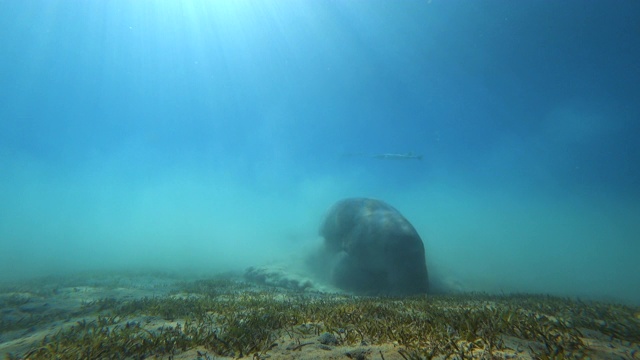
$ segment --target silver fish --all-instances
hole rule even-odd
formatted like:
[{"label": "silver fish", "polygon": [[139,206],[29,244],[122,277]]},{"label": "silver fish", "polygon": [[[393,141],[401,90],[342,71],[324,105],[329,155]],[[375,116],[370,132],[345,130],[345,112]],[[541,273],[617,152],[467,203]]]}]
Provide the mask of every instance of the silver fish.
[{"label": "silver fish", "polygon": [[401,154],[387,153],[375,155],[372,156],[375,158],[381,160],[422,160],[423,156],[421,155],[416,155],[411,152],[403,154]]}]

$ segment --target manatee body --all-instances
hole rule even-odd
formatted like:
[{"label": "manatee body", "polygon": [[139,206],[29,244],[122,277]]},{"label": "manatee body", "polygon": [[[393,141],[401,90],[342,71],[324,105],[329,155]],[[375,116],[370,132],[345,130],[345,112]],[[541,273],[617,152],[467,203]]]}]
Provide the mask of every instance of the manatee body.
[{"label": "manatee body", "polygon": [[358,294],[399,296],[426,293],[428,286],[428,276],[423,242],[414,227],[393,207],[379,200],[363,198],[350,198],[339,201],[329,211],[319,230],[324,239],[325,250],[335,258],[331,270],[331,279],[335,286]]}]

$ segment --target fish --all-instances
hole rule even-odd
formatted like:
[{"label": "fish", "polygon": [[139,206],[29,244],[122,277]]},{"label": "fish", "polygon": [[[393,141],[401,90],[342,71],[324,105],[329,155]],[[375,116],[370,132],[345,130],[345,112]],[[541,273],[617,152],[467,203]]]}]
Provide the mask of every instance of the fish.
[{"label": "fish", "polygon": [[375,155],[371,156],[373,157],[380,160],[422,160],[423,156],[414,154],[411,152],[403,154],[387,153]]}]

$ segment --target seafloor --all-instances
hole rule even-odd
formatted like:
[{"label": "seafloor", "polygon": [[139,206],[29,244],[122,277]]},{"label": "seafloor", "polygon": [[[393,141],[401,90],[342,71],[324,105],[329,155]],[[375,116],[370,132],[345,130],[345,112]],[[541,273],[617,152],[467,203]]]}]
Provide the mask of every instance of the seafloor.
[{"label": "seafloor", "polygon": [[3,285],[0,289],[0,354],[7,359],[224,359],[239,358],[262,359],[525,359],[580,358],[605,359],[640,359],[640,308],[616,304],[584,301],[540,295],[500,295],[472,294],[402,298],[358,297],[309,290],[292,290],[247,282],[228,276],[194,280],[163,274],[87,274],[80,276],[42,279]]}]

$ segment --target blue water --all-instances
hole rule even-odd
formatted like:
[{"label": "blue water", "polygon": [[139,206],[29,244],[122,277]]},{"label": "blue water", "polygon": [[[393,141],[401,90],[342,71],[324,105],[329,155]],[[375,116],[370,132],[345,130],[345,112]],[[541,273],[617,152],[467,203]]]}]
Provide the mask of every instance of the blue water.
[{"label": "blue water", "polygon": [[[639,1],[204,1],[132,1],[0,0],[0,280],[91,270],[148,269],[211,273],[295,258],[321,241],[317,232],[325,210],[342,197],[364,196],[382,199],[397,208],[412,222],[424,240],[431,280],[463,291],[532,292],[640,303],[640,45]],[[423,156],[423,160],[378,160],[373,154],[412,152]]]}]

